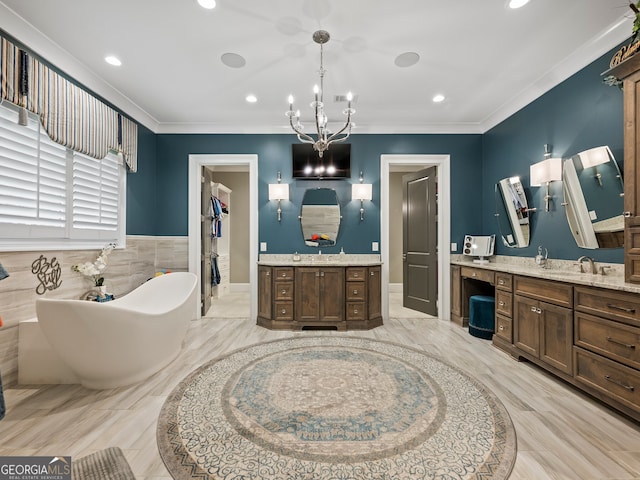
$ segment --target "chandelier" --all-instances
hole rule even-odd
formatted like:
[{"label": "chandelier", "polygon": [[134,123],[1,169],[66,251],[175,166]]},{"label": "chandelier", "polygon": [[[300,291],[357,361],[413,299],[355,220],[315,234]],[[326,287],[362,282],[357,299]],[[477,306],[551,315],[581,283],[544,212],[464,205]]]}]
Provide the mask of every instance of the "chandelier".
[{"label": "chandelier", "polygon": [[328,127],[328,118],[324,111],[324,104],[323,95],[324,91],[323,84],[324,76],[326,72],[323,65],[323,45],[329,41],[330,37],[329,33],[323,30],[319,30],[314,33],[312,37],[315,42],[320,45],[320,67],[319,71],[320,85],[314,85],[315,100],[310,105],[314,110],[314,115],[317,138],[313,138],[310,134],[304,133],[304,128],[300,121],[300,111],[294,111],[293,106],[294,101],[293,96],[289,95],[289,110],[285,113],[289,118],[291,128],[293,129],[297,136],[299,141],[313,145],[314,150],[318,152],[319,157],[322,157],[324,153],[332,143],[345,141],[350,135],[351,129],[354,125],[351,121],[351,117],[356,111],[350,106],[354,96],[349,92],[346,97],[347,103],[347,108],[343,110],[343,114],[347,117],[344,126],[333,134]]}]

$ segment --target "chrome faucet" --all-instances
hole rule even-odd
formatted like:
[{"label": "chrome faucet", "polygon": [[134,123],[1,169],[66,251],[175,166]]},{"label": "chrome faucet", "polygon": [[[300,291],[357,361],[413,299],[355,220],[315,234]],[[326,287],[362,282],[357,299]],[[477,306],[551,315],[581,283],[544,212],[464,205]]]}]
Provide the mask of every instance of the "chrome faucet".
[{"label": "chrome faucet", "polygon": [[591,272],[589,273],[596,274],[597,274],[597,271],[596,266],[594,260],[590,257],[586,256],[582,256],[577,260],[579,267],[580,265],[580,272],[582,273],[586,273],[583,266],[583,261],[585,260],[589,263]]}]

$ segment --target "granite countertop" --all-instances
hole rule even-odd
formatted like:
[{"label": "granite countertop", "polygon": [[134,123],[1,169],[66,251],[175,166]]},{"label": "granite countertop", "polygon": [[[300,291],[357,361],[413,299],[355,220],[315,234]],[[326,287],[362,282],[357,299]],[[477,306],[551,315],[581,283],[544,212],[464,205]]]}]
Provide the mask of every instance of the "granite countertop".
[{"label": "granite countertop", "polygon": [[[545,269],[536,264],[533,258],[521,257],[497,256],[491,257],[490,263],[484,264],[473,263],[471,258],[460,255],[451,255],[451,264],[520,275],[565,282],[578,285],[583,285],[635,293],[640,293],[640,284],[633,284],[624,282],[624,265],[599,262],[595,262],[597,270],[602,266],[606,267],[606,275],[580,272],[576,261],[571,261],[548,259]],[[585,268],[589,268],[588,262],[584,262]]]},{"label": "granite countertop", "polygon": [[258,265],[279,266],[374,266],[381,265],[380,255],[376,254],[335,254],[296,254],[299,259],[294,261],[294,254],[260,254]]}]

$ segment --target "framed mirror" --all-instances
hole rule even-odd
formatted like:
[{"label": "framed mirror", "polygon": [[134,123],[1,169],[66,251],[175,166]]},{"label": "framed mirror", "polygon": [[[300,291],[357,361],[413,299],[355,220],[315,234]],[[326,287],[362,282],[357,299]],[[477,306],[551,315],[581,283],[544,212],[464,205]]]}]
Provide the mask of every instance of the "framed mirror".
[{"label": "framed mirror", "polygon": [[341,220],[340,208],[336,191],[329,188],[315,188],[305,190],[302,203],[300,218],[303,237],[306,245],[314,247],[332,246],[336,244]]},{"label": "framed mirror", "polygon": [[503,245],[512,248],[523,248],[529,246],[530,234],[530,227],[529,216],[532,209],[529,209],[524,189],[518,176],[500,180],[495,187],[496,218],[498,223],[499,230]]},{"label": "framed mirror", "polygon": [[624,230],[624,204],[622,175],[610,149],[606,145],[582,152],[564,161],[562,179],[565,211],[572,235],[579,247],[588,249],[607,248],[619,248],[623,246]]}]

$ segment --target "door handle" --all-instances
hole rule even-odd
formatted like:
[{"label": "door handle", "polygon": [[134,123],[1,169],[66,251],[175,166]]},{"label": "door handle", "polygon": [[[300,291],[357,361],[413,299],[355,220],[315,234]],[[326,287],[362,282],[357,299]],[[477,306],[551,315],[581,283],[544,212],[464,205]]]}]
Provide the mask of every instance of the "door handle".
[{"label": "door handle", "polygon": [[406,261],[407,259],[407,254],[405,253],[403,253],[402,256],[403,261]]}]

